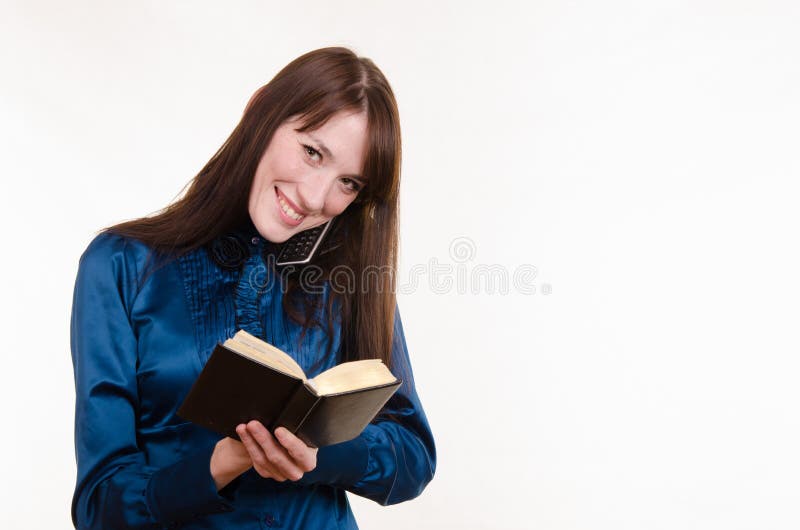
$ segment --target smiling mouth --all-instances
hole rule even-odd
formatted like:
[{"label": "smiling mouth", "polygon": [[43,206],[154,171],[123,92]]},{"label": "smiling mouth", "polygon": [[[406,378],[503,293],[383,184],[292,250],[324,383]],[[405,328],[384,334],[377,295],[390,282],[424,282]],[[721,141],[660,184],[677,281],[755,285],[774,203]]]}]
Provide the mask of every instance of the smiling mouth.
[{"label": "smiling mouth", "polygon": [[275,186],[276,194],[280,207],[283,213],[290,219],[296,222],[300,222],[305,218],[305,214],[298,213],[289,203],[279,190]]}]

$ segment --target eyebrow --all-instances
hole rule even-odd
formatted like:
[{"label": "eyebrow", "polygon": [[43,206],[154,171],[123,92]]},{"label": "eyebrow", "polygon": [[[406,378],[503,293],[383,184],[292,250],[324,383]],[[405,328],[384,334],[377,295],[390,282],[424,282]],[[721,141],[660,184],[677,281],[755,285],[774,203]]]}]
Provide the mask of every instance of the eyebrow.
[{"label": "eyebrow", "polygon": [[[323,142],[312,134],[308,133],[308,135],[312,140],[318,144],[320,150],[325,156],[329,158],[333,161],[335,158],[331,152]],[[356,180],[365,185],[366,180],[362,175],[354,174],[342,175],[344,176]]]}]

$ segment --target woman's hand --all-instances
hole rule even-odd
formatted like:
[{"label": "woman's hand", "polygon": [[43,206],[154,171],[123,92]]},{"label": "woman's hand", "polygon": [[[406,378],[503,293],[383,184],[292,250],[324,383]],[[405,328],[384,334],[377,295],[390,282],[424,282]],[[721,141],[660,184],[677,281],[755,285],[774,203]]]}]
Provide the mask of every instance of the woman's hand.
[{"label": "woman's hand", "polygon": [[210,460],[210,471],[218,491],[246,471],[253,465],[248,452],[242,443],[230,437],[227,437],[220,440],[216,445]]},{"label": "woman's hand", "polygon": [[317,449],[308,446],[288,430],[282,427],[276,428],[274,437],[259,421],[254,420],[245,425],[240,423],[236,430],[248,454],[253,466],[260,476],[273,479],[280,482],[287,480],[295,481],[300,479],[304,473],[313,470],[316,466]]}]

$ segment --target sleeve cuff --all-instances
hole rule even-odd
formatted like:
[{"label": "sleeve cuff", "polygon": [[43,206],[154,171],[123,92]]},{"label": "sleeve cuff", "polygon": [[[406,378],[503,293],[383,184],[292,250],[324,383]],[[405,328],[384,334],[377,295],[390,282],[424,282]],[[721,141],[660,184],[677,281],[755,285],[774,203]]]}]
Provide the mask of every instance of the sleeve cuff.
[{"label": "sleeve cuff", "polygon": [[304,474],[298,483],[303,484],[324,484],[344,486],[351,486],[359,481],[364,475],[367,469],[369,454],[368,447],[363,435],[349,441],[320,448],[317,454],[317,465],[314,470]]},{"label": "sleeve cuff", "polygon": [[213,446],[196,451],[172,465],[159,470],[152,475],[147,488],[147,500],[152,513],[156,519],[165,522],[174,522],[187,520],[212,514],[233,511],[232,495],[235,484],[230,484],[218,492],[210,471],[210,458],[214,448]]}]

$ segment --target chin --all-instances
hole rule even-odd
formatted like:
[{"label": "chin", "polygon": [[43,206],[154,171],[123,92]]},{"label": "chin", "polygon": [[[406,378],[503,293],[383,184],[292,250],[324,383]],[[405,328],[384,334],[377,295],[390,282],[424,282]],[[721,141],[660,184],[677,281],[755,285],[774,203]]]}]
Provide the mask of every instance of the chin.
[{"label": "chin", "polygon": [[259,230],[259,232],[264,238],[273,243],[279,244],[283,243],[293,236],[295,233],[288,233],[284,231],[265,231]]},{"label": "chin", "polygon": [[261,237],[273,243],[283,243],[296,233],[296,231],[285,227],[277,226],[271,219],[266,222],[254,222],[255,228]]}]

